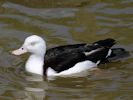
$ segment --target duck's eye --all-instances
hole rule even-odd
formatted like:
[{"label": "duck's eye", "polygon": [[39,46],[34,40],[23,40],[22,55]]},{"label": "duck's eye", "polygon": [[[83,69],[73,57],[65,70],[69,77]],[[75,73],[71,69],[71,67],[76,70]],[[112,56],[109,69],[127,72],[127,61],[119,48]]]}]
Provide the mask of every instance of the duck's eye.
[{"label": "duck's eye", "polygon": [[36,43],[37,42],[32,42],[31,44],[33,47]]},{"label": "duck's eye", "polygon": [[21,49],[24,50],[23,46]]}]

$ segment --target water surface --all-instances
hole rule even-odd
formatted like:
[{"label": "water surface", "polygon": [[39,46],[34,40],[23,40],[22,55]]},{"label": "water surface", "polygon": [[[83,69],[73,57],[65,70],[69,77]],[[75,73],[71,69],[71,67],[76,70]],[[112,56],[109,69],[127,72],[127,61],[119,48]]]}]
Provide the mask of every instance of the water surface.
[{"label": "water surface", "polygon": [[[133,51],[133,33],[133,0],[69,0],[65,1],[59,0],[10,0],[0,0],[0,64],[0,100],[132,100],[133,96],[133,79],[132,75],[133,57],[132,55]],[[20,46],[23,42],[26,37],[35,34],[42,36],[46,40],[48,48],[60,45],[86,42],[91,43],[94,41],[107,38],[113,38],[117,40],[117,44],[116,47],[123,47],[130,52],[130,57],[114,62],[104,65],[100,65],[100,67],[105,68],[97,72],[92,72],[87,76],[83,77],[79,77],[63,78],[59,77],[54,80],[48,81],[44,78],[37,76],[31,75],[25,72],[24,68],[24,64],[28,56],[29,55],[25,55],[20,57],[16,57],[10,54],[9,51]]]}]

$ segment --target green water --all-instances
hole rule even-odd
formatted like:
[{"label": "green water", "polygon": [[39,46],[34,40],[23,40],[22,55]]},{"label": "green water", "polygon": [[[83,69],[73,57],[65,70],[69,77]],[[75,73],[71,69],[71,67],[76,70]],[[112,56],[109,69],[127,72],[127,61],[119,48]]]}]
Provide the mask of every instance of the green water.
[{"label": "green water", "polygon": [[[133,59],[132,53],[133,53],[133,2],[132,0],[0,0],[0,100],[132,100],[133,98]],[[113,62],[105,65],[101,65],[101,67],[106,67],[97,72],[93,72],[89,75],[85,77],[60,78],[60,77],[54,80],[48,81],[39,76],[33,76],[26,73],[24,69],[24,64],[28,56],[26,55],[19,57],[14,56],[9,53],[10,50],[20,47],[26,37],[31,35],[36,34],[41,36],[45,39],[47,43],[47,47],[50,47],[67,44],[87,42],[90,43],[94,41],[110,37],[117,40],[117,47],[123,47],[130,52],[130,57],[123,59],[120,61]]]}]

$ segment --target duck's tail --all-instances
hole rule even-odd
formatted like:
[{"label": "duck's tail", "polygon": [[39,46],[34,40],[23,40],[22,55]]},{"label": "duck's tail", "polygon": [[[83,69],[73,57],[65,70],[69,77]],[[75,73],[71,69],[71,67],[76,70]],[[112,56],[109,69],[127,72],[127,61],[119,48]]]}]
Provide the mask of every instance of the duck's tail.
[{"label": "duck's tail", "polygon": [[108,60],[112,62],[112,61],[121,60],[122,59],[130,56],[130,53],[124,49],[122,48],[112,48],[112,50],[111,48],[112,52],[110,56],[109,55]]},{"label": "duck's tail", "polygon": [[110,51],[110,55],[109,55],[104,59],[101,61],[101,63],[112,62],[120,60],[124,58],[128,58],[126,57],[130,56],[130,53],[123,48],[111,48],[116,42],[114,39],[109,38],[107,39],[98,41],[94,43],[94,45],[97,44],[106,48],[109,50],[110,49],[111,53]]},{"label": "duck's tail", "polygon": [[101,64],[104,64],[110,62],[114,62],[119,61],[130,56],[130,53],[124,49],[122,48],[112,48],[111,51],[112,51],[110,56],[109,56],[106,58],[102,60],[101,59]]}]

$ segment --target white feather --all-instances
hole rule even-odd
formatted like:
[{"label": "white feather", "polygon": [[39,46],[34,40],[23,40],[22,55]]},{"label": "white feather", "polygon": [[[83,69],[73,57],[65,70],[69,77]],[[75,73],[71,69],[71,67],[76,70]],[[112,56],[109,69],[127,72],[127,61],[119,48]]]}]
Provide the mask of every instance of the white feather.
[{"label": "white feather", "polygon": [[112,52],[112,50],[110,48],[106,57],[106,58],[110,56]]},{"label": "white feather", "polygon": [[47,72],[47,76],[62,76],[63,74],[63,76],[76,74],[87,70],[92,68],[96,67],[96,64],[91,61],[87,60],[86,61],[80,62],[76,64],[72,67],[67,70],[63,71],[59,73],[55,72],[52,68],[48,68]]},{"label": "white feather", "polygon": [[94,50],[93,50],[89,52],[85,52],[83,53],[87,56],[99,51],[104,48],[99,48]]},{"label": "white feather", "polygon": [[43,61],[43,57],[40,57],[35,55],[31,55],[26,63],[26,71],[30,72],[31,73],[40,74],[38,75],[43,75],[43,66],[44,62]]},{"label": "white feather", "polygon": [[57,72],[50,67],[47,69],[47,76],[52,76],[57,74]]}]

